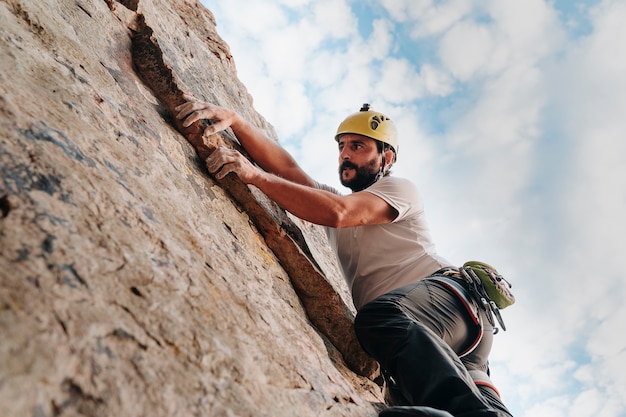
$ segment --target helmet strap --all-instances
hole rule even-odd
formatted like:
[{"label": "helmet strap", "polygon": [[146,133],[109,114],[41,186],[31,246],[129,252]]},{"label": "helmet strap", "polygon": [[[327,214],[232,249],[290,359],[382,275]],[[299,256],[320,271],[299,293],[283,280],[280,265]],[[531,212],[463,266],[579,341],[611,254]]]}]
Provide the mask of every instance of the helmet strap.
[{"label": "helmet strap", "polygon": [[380,169],[378,173],[374,182],[378,181],[380,178],[384,177],[385,173],[385,168],[386,160],[385,151],[383,151],[382,156],[382,164]]}]

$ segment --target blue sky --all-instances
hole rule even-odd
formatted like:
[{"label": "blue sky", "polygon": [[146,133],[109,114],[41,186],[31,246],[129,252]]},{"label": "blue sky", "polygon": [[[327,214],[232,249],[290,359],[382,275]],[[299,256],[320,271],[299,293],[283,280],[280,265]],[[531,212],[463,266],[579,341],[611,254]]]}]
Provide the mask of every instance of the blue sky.
[{"label": "blue sky", "polygon": [[512,282],[519,302],[503,312],[509,331],[497,334],[491,358],[493,377],[515,417],[626,417],[626,336],[622,335],[626,316],[626,272],[622,259],[626,250],[626,166],[626,24],[626,2],[622,0],[571,1],[567,0],[360,0],[202,0],[216,18],[218,32],[230,46],[240,77],[254,99],[256,109],[276,128],[281,142],[315,179],[341,188],[336,174],[337,156],[333,136],[339,122],[366,101],[395,120],[400,132],[400,155],[393,174],[414,180],[424,195],[427,213],[440,254],[457,264],[474,258],[494,264]]}]

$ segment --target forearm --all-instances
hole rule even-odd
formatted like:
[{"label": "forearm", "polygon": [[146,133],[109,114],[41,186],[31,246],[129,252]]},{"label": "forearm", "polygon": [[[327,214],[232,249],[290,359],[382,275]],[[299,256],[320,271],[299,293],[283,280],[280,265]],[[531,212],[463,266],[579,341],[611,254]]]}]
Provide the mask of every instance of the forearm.
[{"label": "forearm", "polygon": [[333,193],[308,186],[292,182],[267,172],[260,172],[250,183],[258,188],[281,207],[297,217],[316,224],[333,227],[344,227],[352,225],[346,223],[345,208],[341,197]]},{"label": "forearm", "polygon": [[266,171],[288,179],[288,180],[309,186],[313,186],[315,183],[299,166],[290,154],[279,144],[269,138],[259,129],[249,123],[238,114],[234,113],[231,128],[243,147],[257,165]]},{"label": "forearm", "polygon": [[259,166],[267,171],[272,171],[271,166],[285,159],[292,159],[288,156],[283,155],[285,152],[280,145],[266,136],[262,131],[251,124],[237,113],[233,113],[233,121],[230,127],[246,151]]}]

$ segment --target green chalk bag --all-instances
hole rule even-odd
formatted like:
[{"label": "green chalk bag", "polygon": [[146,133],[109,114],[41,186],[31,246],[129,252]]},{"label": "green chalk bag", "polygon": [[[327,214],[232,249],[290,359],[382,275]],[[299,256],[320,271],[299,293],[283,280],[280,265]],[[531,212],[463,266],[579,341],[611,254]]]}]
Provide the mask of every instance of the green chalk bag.
[{"label": "green chalk bag", "polygon": [[514,304],[515,298],[510,290],[511,284],[499,274],[495,268],[485,263],[476,261],[468,261],[459,269],[462,276],[469,285],[470,294],[472,295],[486,313],[490,322],[494,327],[494,334],[498,332],[494,318],[498,321],[503,330],[507,330],[499,310]]},{"label": "green chalk bag", "polygon": [[512,286],[503,276],[499,274],[495,268],[488,264],[476,261],[467,261],[460,270],[467,281],[482,284],[488,299],[494,303],[499,309],[503,309],[515,303],[515,298],[510,289]]}]

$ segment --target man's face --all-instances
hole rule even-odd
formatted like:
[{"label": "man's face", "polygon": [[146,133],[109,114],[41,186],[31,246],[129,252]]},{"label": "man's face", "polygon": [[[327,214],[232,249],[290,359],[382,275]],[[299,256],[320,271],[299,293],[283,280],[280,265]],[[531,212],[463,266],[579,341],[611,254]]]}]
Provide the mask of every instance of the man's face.
[{"label": "man's face", "polygon": [[355,192],[363,190],[375,182],[377,176],[380,171],[382,163],[382,157],[378,151],[376,142],[370,138],[355,134],[345,134],[340,137],[338,144],[340,153],[339,158],[339,172],[341,184]]}]

